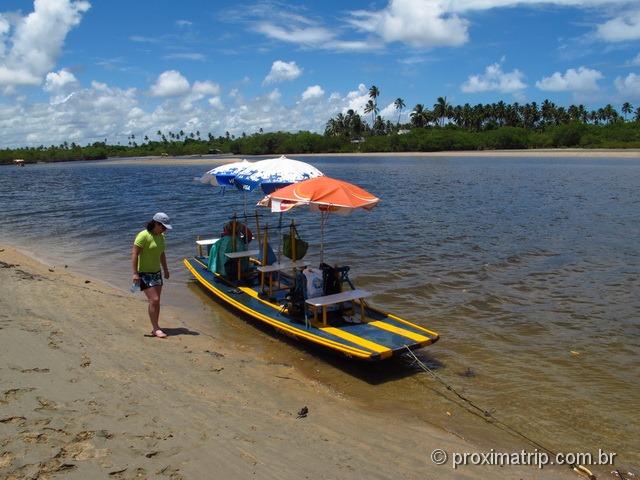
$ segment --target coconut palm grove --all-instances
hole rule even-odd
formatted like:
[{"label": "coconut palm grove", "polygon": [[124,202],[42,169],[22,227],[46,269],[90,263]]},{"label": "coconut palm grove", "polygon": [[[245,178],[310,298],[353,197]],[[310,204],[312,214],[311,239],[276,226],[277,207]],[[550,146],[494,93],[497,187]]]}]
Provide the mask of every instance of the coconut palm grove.
[{"label": "coconut palm grove", "polygon": [[127,145],[109,143],[108,139],[83,146],[74,143],[0,150],[0,163],[10,163],[18,157],[28,162],[50,161],[94,160],[112,157],[221,154],[226,153],[245,155],[314,153],[411,152],[528,149],[543,148],[640,148],[640,109],[625,101],[619,109],[609,104],[595,110],[586,109],[584,105],[559,106],[548,100],[541,103],[504,103],[451,105],[445,97],[438,97],[433,105],[419,104],[408,110],[403,99],[399,97],[394,101],[398,121],[385,120],[380,116],[377,101],[380,94],[379,88],[374,85],[369,88],[369,99],[362,115],[351,109],[327,120],[323,134],[308,131],[288,132],[244,132],[239,136],[228,134],[216,137],[210,133],[194,132],[164,132],[159,129],[153,137],[145,135],[142,139],[130,134]]}]

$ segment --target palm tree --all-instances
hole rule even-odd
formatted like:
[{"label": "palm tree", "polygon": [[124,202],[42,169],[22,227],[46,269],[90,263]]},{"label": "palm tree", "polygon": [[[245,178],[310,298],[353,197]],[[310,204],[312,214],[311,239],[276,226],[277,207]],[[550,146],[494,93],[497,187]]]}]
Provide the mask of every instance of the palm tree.
[{"label": "palm tree", "polygon": [[622,109],[621,109],[624,115],[625,123],[627,120],[627,114],[628,114],[632,113],[633,109],[632,105],[628,102],[626,102],[622,105]]},{"label": "palm tree", "polygon": [[369,97],[373,103],[375,108],[373,109],[375,110],[374,115],[373,121],[375,124],[375,115],[378,111],[377,104],[377,99],[380,94],[380,92],[377,86],[373,85],[369,88]]},{"label": "palm tree", "polygon": [[412,125],[419,128],[425,126],[428,122],[428,111],[424,109],[424,105],[418,103],[414,108],[410,115]]},{"label": "palm tree", "polygon": [[399,128],[400,123],[400,119],[402,111],[402,109],[406,106],[404,100],[401,98],[397,98],[394,102],[395,109],[399,111],[398,121],[397,124]]},{"label": "palm tree", "polygon": [[436,118],[440,118],[440,127],[444,126],[444,117],[448,117],[449,113],[450,107],[446,100],[446,97],[438,97],[437,102],[434,106],[433,113]]},{"label": "palm tree", "polygon": [[370,113],[372,113],[372,128],[375,123],[376,113],[377,115],[378,110],[376,105],[373,100],[370,99],[365,106],[364,111],[365,114]]},{"label": "palm tree", "polygon": [[345,119],[345,127],[348,134],[353,138],[360,138],[360,137],[365,129],[366,124],[364,124],[361,117],[354,110],[350,109],[347,111],[347,115]]},{"label": "palm tree", "polygon": [[332,118],[327,121],[325,128],[324,135],[327,136],[339,136],[340,134],[340,127],[339,123],[336,119]]},{"label": "palm tree", "polygon": [[542,118],[545,124],[546,125],[550,125],[555,117],[556,108],[555,104],[547,99],[545,99],[541,107],[541,112]]},{"label": "palm tree", "polygon": [[619,118],[619,114],[618,113],[613,107],[611,104],[607,104],[604,108],[603,111],[603,115],[608,124],[614,122]]}]

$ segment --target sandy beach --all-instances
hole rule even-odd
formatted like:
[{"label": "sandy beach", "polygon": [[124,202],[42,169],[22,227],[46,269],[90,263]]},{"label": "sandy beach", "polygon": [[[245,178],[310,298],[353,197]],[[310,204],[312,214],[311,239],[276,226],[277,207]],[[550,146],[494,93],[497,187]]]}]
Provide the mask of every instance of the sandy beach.
[{"label": "sandy beach", "polygon": [[[464,439],[413,418],[390,413],[372,412],[298,372],[294,365],[271,362],[188,328],[177,309],[164,308],[162,315],[170,339],[160,340],[147,336],[146,304],[141,298],[62,268],[49,268],[9,246],[0,246],[0,477],[8,479],[29,478],[161,478],[182,479],[217,478],[312,478],[428,478],[580,478],[566,468],[506,467],[471,466],[453,471],[451,465],[435,466],[428,456],[436,447],[449,452],[484,451]],[[305,418],[297,418],[297,412],[306,405],[310,414]]]},{"label": "sandy beach", "polygon": [[[469,157],[485,158],[490,157],[509,157],[532,158],[557,157],[562,158],[623,158],[636,159],[640,158],[640,149],[570,149],[541,149],[462,151],[416,152],[388,152],[354,153],[290,154],[285,155],[291,158],[336,157]],[[212,165],[223,164],[243,158],[243,155],[224,154],[220,155],[186,156],[180,157],[171,156],[167,157],[150,156],[146,157],[112,158],[100,162],[102,163],[153,164],[173,164],[177,162],[186,165]],[[275,158],[279,154],[257,156],[261,158]]]}]

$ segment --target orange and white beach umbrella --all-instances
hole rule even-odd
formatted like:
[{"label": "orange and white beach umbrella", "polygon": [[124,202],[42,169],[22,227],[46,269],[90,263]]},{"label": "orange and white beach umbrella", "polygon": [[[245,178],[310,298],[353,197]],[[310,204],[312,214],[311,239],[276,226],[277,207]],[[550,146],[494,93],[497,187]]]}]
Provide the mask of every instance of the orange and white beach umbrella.
[{"label": "orange and white beach umbrella", "polygon": [[344,181],[325,176],[320,176],[281,188],[263,198],[257,205],[261,206],[270,207],[272,212],[282,213],[298,206],[306,206],[321,213],[321,222],[320,263],[324,261],[324,230],[330,213],[347,214],[357,209],[372,210],[380,199],[358,186]]},{"label": "orange and white beach umbrella", "polygon": [[297,206],[307,206],[314,210],[346,214],[358,208],[369,210],[375,207],[380,199],[358,186],[344,181],[325,176],[321,176],[284,187],[263,198],[259,203],[260,206],[271,207],[272,212],[283,212]]}]

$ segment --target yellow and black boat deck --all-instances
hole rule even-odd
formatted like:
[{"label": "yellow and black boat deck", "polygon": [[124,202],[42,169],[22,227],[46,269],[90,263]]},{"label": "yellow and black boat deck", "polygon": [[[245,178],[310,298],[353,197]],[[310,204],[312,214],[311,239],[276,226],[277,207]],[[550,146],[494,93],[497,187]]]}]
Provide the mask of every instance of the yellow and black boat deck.
[{"label": "yellow and black boat deck", "polygon": [[284,302],[276,299],[263,298],[259,293],[260,286],[238,286],[223,277],[208,270],[205,256],[182,260],[186,267],[201,285],[226,304],[294,338],[301,339],[343,354],[351,358],[373,361],[385,359],[402,352],[407,348],[416,349],[429,345],[437,341],[439,337],[437,333],[388,313],[383,312],[368,305],[365,306],[365,321],[358,323],[348,323],[336,317],[325,325],[291,317],[283,306]]}]

